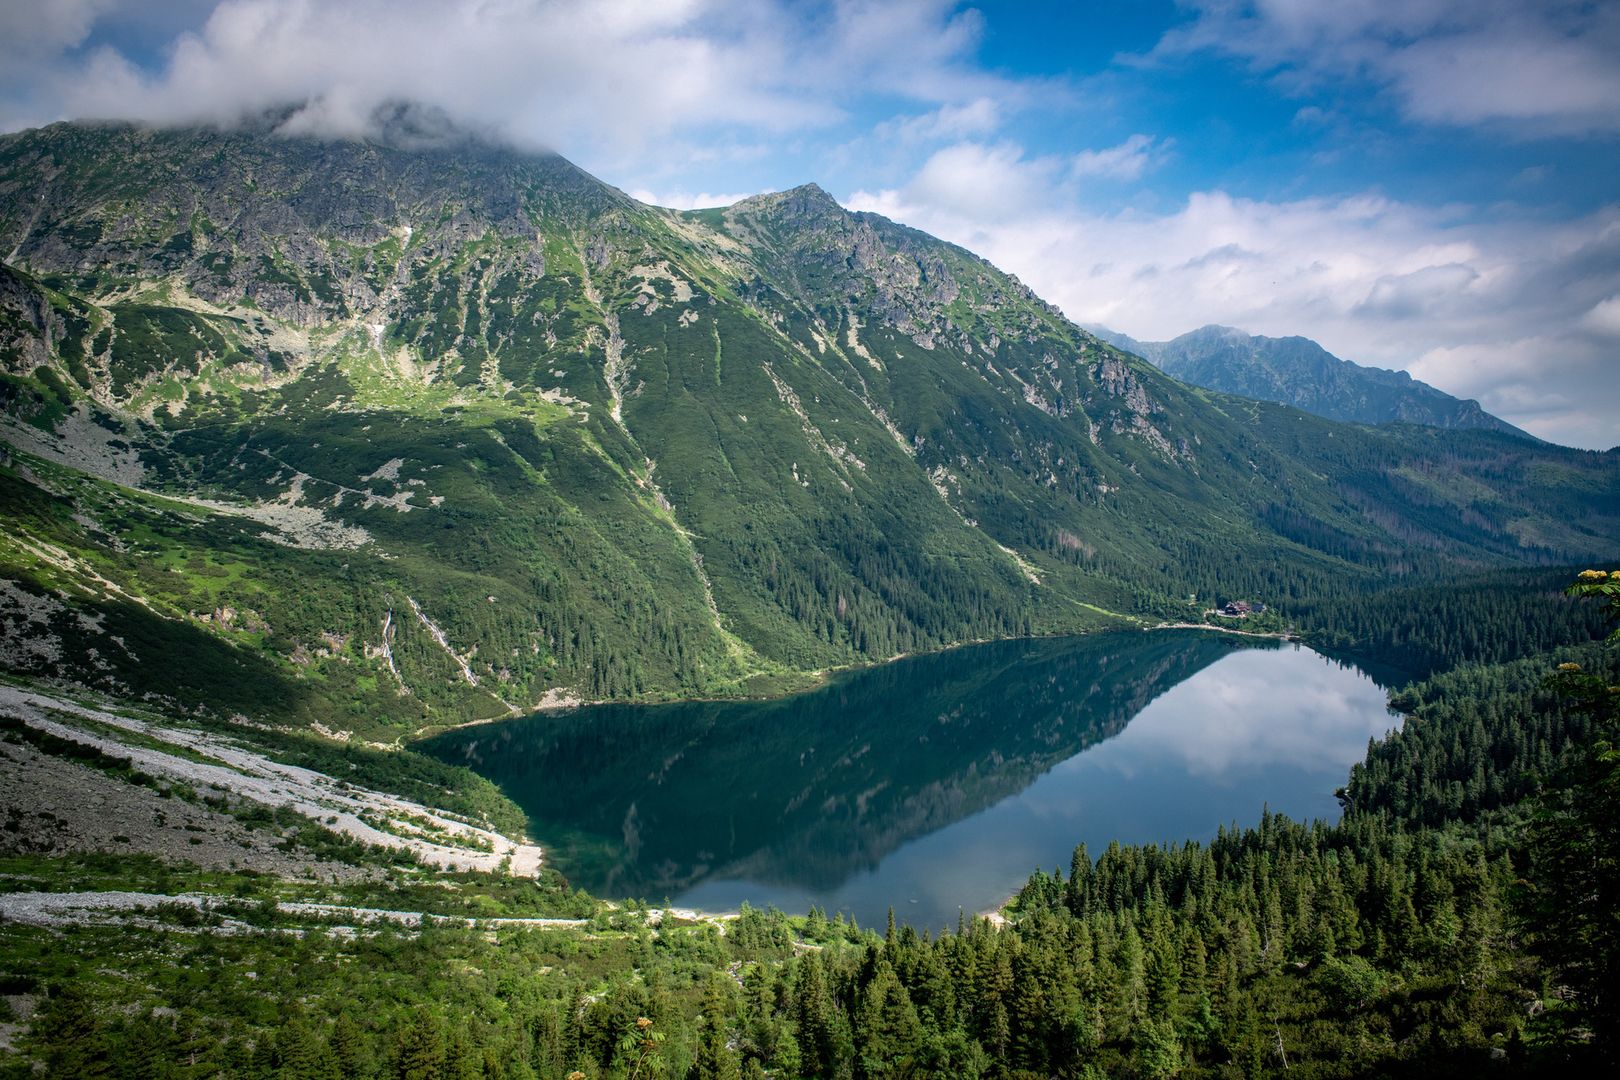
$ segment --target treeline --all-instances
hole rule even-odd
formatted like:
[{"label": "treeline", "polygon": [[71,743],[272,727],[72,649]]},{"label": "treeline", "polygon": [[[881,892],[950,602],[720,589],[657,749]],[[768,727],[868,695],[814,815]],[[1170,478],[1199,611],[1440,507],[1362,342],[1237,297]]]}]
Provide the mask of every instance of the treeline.
[{"label": "treeline", "polygon": [[130,974],[157,984],[162,1008],[112,1009],[81,982],[46,998],[28,1043],[52,1075],[281,1078],[396,1077],[414,1080],[645,1077],[1050,1077],[1256,1075],[1298,1075],[1470,1075],[1487,1064],[1492,1048],[1517,1047],[1524,1016],[1501,897],[1512,868],[1484,845],[1406,833],[1369,818],[1345,827],[1302,826],[1268,814],[1258,828],[1224,834],[1209,846],[1110,848],[1094,865],[1079,851],[1071,876],[1037,874],[1017,899],[1017,927],[1000,931],[980,919],[937,937],[894,926],[882,937],[823,919],[748,911],[721,935],[712,925],[648,930],[599,919],[596,942],[553,932],[506,934],[498,947],[467,931],[332,937],[177,940]]},{"label": "treeline", "polygon": [[1390,705],[1409,717],[1402,728],[1371,744],[1364,762],[1354,765],[1340,799],[1348,810],[1376,814],[1408,825],[1438,827],[1454,822],[1471,823],[1492,812],[1516,806],[1557,777],[1592,737],[1591,715],[1549,683],[1548,674],[1560,663],[1575,663],[1620,683],[1620,655],[1603,645],[1590,644],[1507,664],[1462,667],[1393,693]]},{"label": "treeline", "polygon": [[1389,663],[1418,678],[1463,665],[1498,664],[1598,638],[1604,633],[1605,617],[1600,608],[1565,597],[1561,591],[1574,574],[1570,569],[1552,570],[1509,570],[1371,591],[1353,587],[1338,589],[1329,587],[1287,603],[1287,612],[1314,647],[1354,651],[1357,655]]}]

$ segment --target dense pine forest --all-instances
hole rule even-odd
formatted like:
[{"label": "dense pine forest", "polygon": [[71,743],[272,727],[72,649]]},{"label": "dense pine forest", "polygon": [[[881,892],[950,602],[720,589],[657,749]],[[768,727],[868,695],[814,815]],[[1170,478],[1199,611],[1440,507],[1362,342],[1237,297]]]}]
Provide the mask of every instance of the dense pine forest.
[{"label": "dense pine forest", "polygon": [[[211,881],[229,903],[203,911],[173,904],[121,925],[80,925],[49,932],[0,923],[6,1000],[34,1002],[30,1025],[7,1027],[20,1053],[0,1058],[7,1075],[314,1078],[528,1078],[955,1077],[1453,1076],[1598,1070],[1616,1056],[1616,829],[1620,827],[1620,756],[1614,749],[1620,650],[1610,639],[1500,661],[1485,644],[1476,661],[1407,685],[1394,700],[1410,716],[1403,729],[1372,745],[1341,791],[1342,820],[1304,824],[1270,814],[1205,843],[1078,850],[1067,870],[1036,871],[997,922],[971,918],[938,937],[903,926],[860,928],[837,916],[748,910],[729,920],[594,901],[548,872],[527,884],[469,875],[415,885],[410,904],[448,915],[563,917],[561,924],[312,927],[289,918],[271,881],[244,872]],[[1620,574],[1586,571],[1572,588],[1574,609],[1528,584],[1515,599],[1445,601],[1459,612],[1507,621],[1534,609],[1564,609],[1563,641],[1587,637],[1593,619],[1620,617]],[[83,856],[53,862],[78,887],[197,887],[201,877],[135,857]],[[348,896],[405,906],[398,892],[354,883]],[[1469,639],[1489,643],[1500,627],[1482,627]]]}]

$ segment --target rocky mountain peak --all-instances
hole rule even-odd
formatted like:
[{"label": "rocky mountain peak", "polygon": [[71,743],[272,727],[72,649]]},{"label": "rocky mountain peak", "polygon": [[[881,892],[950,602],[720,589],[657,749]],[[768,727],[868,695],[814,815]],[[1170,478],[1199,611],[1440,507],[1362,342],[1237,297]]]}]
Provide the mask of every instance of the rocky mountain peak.
[{"label": "rocky mountain peak", "polygon": [[821,227],[852,216],[827,192],[816,183],[812,182],[783,191],[760,194],[740,201],[729,208],[731,214],[762,219],[778,227],[795,228],[810,228]]},{"label": "rocky mountain peak", "polygon": [[1477,401],[1458,399],[1413,378],[1408,372],[1362,366],[1335,356],[1314,340],[1299,336],[1274,338],[1249,334],[1237,328],[1209,324],[1168,341],[1142,342],[1097,326],[1087,327],[1101,338],[1145,358],[1170,375],[1189,383],[1223,392],[1288,404],[1332,419],[1373,424],[1400,422],[1445,427],[1477,428],[1534,438],[1484,410]]}]

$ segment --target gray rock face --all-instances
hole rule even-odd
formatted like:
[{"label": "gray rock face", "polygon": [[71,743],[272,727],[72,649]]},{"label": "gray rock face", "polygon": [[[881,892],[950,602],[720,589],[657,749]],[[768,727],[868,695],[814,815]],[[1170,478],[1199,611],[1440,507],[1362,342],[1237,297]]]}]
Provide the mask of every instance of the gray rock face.
[{"label": "gray rock face", "polygon": [[51,307],[48,299],[34,283],[5,267],[0,267],[0,369],[12,374],[26,374],[51,362],[53,352],[64,336],[63,319]]},{"label": "gray rock face", "polygon": [[[631,203],[628,199],[555,156],[530,155],[484,146],[404,151],[384,144],[272,137],[242,132],[58,125],[0,140],[0,203],[10,211],[0,223],[0,246],[37,274],[84,274],[177,278],[193,294],[225,307],[250,301],[269,314],[303,326],[375,312],[413,265],[451,260],[470,243],[508,246],[484,272],[512,271],[533,278],[544,273],[544,256],[535,244],[534,213],[566,217],[565,224],[584,227],[587,218]],[[394,236],[400,240],[396,263],[386,266],[371,249]],[[81,168],[80,154],[106,164],[94,171]]]},{"label": "gray rock face", "polygon": [[[811,183],[789,191],[758,196],[740,202],[726,212],[729,223],[770,237],[779,244],[780,262],[800,287],[799,300],[831,310],[857,305],[868,307],[888,325],[926,349],[940,340],[993,353],[1004,339],[1031,340],[1048,328],[1063,317],[1026,288],[968,252],[875,215],[846,211],[818,186]],[[963,322],[994,313],[1014,315],[998,332],[972,333]],[[953,304],[967,319],[950,317]]]}]

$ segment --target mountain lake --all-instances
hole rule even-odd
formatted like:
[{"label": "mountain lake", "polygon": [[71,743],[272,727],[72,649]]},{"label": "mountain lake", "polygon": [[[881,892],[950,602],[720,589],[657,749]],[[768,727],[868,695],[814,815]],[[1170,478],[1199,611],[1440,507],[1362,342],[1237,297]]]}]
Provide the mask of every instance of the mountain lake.
[{"label": "mountain lake", "polygon": [[889,908],[913,926],[943,928],[1004,901],[1037,869],[1067,869],[1074,845],[1084,841],[1094,859],[1112,841],[1128,844],[1211,839],[1222,825],[1253,824],[1265,807],[1297,819],[1338,819],[1337,790],[1368,744],[1401,721],[1386,708],[1386,691],[1365,672],[1295,644],[1190,629],[1028,640],[968,646],[836,675],[817,690],[778,700],[593,706],[454,730],[418,747],[489,777],[526,812],[551,864],[595,896],[640,898],[707,910],[773,905],[793,913],[819,907],[880,926]]}]

